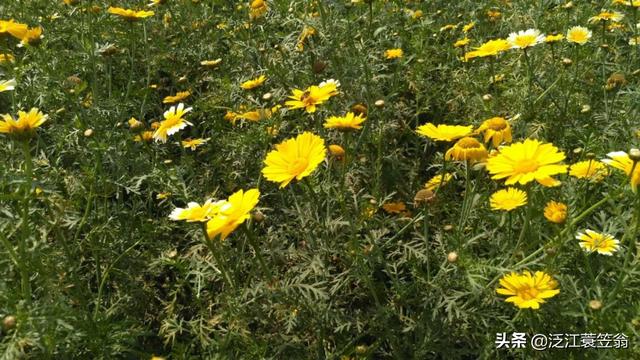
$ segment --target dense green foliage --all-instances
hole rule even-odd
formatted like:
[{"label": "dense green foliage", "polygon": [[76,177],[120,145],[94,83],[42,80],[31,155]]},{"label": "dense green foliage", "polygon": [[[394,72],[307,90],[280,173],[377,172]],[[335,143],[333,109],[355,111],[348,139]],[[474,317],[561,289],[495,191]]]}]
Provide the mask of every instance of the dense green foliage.
[{"label": "dense green foliage", "polygon": [[[578,1],[570,8],[562,1],[306,1],[269,0],[267,13],[250,20],[248,3],[218,0],[172,0],[150,8],[156,15],[133,23],[106,12],[109,6],[143,9],[146,1],[82,1],[68,6],[61,0],[7,0],[0,3],[0,20],[11,19],[44,29],[41,44],[18,47],[15,39],[0,34],[0,53],[13,53],[16,62],[0,64],[0,80],[16,78],[17,89],[0,93],[0,115],[36,107],[50,116],[29,142],[0,137],[0,317],[15,317],[16,326],[5,326],[0,335],[1,359],[149,359],[153,354],[170,359],[321,359],[630,358],[640,357],[640,281],[636,248],[640,202],[624,173],[614,168],[602,183],[561,175],[562,186],[550,188],[530,183],[528,207],[505,213],[489,209],[489,195],[504,186],[479,165],[465,171],[465,163],[442,160],[451,143],[436,142],[416,134],[415,129],[424,123],[477,125],[497,115],[510,119],[515,142],[529,137],[551,143],[566,153],[566,165],[638,146],[640,47],[628,45],[637,30],[634,8],[606,3],[605,8],[624,12],[623,28],[611,30],[587,20],[601,11],[603,1]],[[308,130],[347,150],[344,162],[328,157],[311,176],[282,188],[262,177],[263,160],[275,144]],[[207,247],[199,224],[169,220],[172,209],[211,198],[225,199],[236,190],[259,187],[261,196],[253,217],[222,242]],[[573,25],[589,26],[594,36],[583,46],[568,43],[540,44],[526,51],[512,49],[498,56],[462,61],[464,49],[452,45],[464,36],[462,26],[473,22],[468,49],[515,31],[536,28],[546,34],[564,33]],[[567,350],[495,349],[497,332],[554,333],[624,333],[630,338],[628,350]],[[557,280],[560,293],[536,309],[518,309],[495,292],[500,278],[508,272],[543,270]],[[192,124],[165,142],[136,142],[127,122],[132,116],[149,126],[169,108],[162,98],[187,90],[192,94],[182,102],[194,108],[186,117]],[[311,113],[283,108],[258,121],[227,122],[224,114],[283,105],[291,91],[318,84],[328,78],[340,81],[340,93]],[[584,253],[574,236],[582,229],[597,229],[623,240],[613,256]],[[330,115],[343,115],[357,103],[368,108],[364,129],[348,134],[326,129],[321,125]],[[427,180],[444,169],[457,174],[426,207],[412,202]],[[570,213],[565,225],[547,222],[542,212],[549,199],[567,203]],[[268,80],[255,90],[242,90],[239,84],[263,74]],[[194,151],[179,146],[180,139],[211,138]],[[405,202],[407,211],[391,214],[381,207],[392,202]],[[317,30],[298,50],[299,36],[306,26]],[[402,47],[404,56],[386,60],[384,50]],[[223,59],[218,67],[201,66],[200,61]],[[488,17],[488,10],[500,10],[500,17]],[[250,237],[258,244],[259,255],[249,243]],[[490,82],[494,74],[505,75],[500,81]]]}]

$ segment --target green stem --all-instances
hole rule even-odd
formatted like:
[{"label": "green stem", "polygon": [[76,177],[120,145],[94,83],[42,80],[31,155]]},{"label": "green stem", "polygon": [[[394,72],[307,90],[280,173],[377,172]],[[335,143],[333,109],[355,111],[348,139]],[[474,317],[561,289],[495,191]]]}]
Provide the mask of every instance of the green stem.
[{"label": "green stem", "polygon": [[426,249],[426,259],[425,259],[427,270],[427,282],[430,282],[430,270],[429,251],[430,253],[429,244],[429,226],[428,207],[427,205],[423,205],[423,236],[425,241]]},{"label": "green stem", "polygon": [[272,282],[273,278],[271,273],[265,262],[252,230],[246,224],[243,226],[243,230],[251,246],[254,250],[263,272],[266,274],[270,282]]},{"label": "green stem", "polygon": [[21,234],[19,245],[20,261],[22,266],[20,267],[21,283],[21,288],[24,300],[30,303],[31,297],[31,292],[30,281],[28,271],[28,265],[30,261],[27,252],[27,241],[31,238],[30,219],[30,204],[33,178],[33,164],[30,149],[29,140],[23,140],[20,142],[25,162],[25,180],[22,203],[22,211]]},{"label": "green stem", "polygon": [[207,247],[210,251],[215,260],[218,265],[219,269],[230,288],[235,289],[234,281],[232,281],[224,263],[218,253],[219,247],[215,245],[219,241],[217,237],[213,239],[209,238],[206,227],[206,223],[202,223],[202,229],[204,237],[204,242]]}]

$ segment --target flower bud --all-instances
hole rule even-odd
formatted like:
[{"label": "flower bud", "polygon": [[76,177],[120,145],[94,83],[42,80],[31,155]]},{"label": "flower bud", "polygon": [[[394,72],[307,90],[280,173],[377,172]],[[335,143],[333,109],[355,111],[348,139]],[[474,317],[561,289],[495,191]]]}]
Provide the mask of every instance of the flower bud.
[{"label": "flower bud", "polygon": [[376,107],[380,108],[384,107],[385,103],[385,101],[381,99],[377,100],[376,100],[374,104]]},{"label": "flower bud", "polygon": [[261,211],[257,210],[252,214],[252,218],[254,222],[260,223],[264,221],[266,217],[265,216]]},{"label": "flower bud", "polygon": [[8,315],[3,319],[2,326],[5,331],[7,331],[11,330],[15,328],[17,324],[17,320],[15,316],[11,315]]},{"label": "flower bud", "polygon": [[447,254],[447,261],[450,263],[456,263],[458,259],[458,255],[457,252],[453,251]]},{"label": "flower bud", "polygon": [[636,162],[640,161],[640,149],[634,148],[629,151],[629,156],[632,161]]},{"label": "flower bud", "polygon": [[589,301],[589,307],[593,310],[598,310],[602,308],[602,302],[598,300],[593,300]]}]

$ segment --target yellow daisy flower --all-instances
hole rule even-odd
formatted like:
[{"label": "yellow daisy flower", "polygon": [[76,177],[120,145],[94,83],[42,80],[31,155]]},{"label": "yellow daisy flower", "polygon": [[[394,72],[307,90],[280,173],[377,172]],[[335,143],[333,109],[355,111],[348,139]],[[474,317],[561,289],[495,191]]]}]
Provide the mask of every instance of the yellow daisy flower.
[{"label": "yellow daisy flower", "polygon": [[21,40],[21,45],[35,45],[40,42],[43,37],[42,33],[43,31],[42,27],[39,26],[34,28],[29,28],[20,40]]},{"label": "yellow daisy flower", "polygon": [[323,126],[328,129],[336,129],[344,131],[353,130],[358,130],[362,128],[362,124],[366,119],[362,114],[356,115],[352,112],[348,112],[344,117],[335,116],[329,117],[325,122]]},{"label": "yellow daisy flower", "polygon": [[209,198],[202,206],[195,202],[189,202],[187,208],[175,208],[169,216],[169,218],[175,221],[183,220],[189,222],[205,222],[207,221],[219,213],[221,209],[226,203],[224,200],[215,202]]},{"label": "yellow daisy flower", "polygon": [[507,50],[511,49],[512,45],[507,40],[503,39],[494,39],[486,42],[472,51],[468,52],[465,56],[465,61],[478,57],[482,57],[495,56]]},{"label": "yellow daisy flower", "polygon": [[489,158],[486,167],[494,180],[506,179],[505,184],[510,186],[517,183],[524,185],[532,181],[536,181],[544,186],[555,186],[559,185],[559,181],[555,180],[551,176],[567,172],[567,166],[559,163],[565,159],[565,154],[549,143],[542,143],[537,140],[532,139],[528,139],[523,142],[515,143],[500,149],[498,154]]},{"label": "yellow daisy flower", "polygon": [[491,140],[494,147],[497,147],[504,142],[505,143],[512,143],[512,132],[511,127],[508,121],[501,117],[494,117],[484,121],[481,125],[477,130],[478,133],[484,133],[484,142],[487,143]]},{"label": "yellow daisy flower", "polygon": [[511,33],[507,39],[510,45],[514,48],[522,49],[526,49],[534,46],[541,43],[545,41],[545,35],[541,34],[539,30],[535,29],[529,29],[527,30]]},{"label": "yellow daisy flower", "polygon": [[[632,159],[630,155],[622,151],[617,152],[612,152],[606,155],[611,159],[603,159],[602,162],[608,165],[618,169],[624,171],[627,176],[629,176],[630,182],[633,191],[635,194],[640,183],[640,165],[638,165],[638,159]],[[638,152],[638,149],[632,149],[630,153]]]},{"label": "yellow daisy flower", "polygon": [[400,48],[397,48],[393,49],[389,49],[385,51],[384,55],[386,59],[393,59],[402,58],[403,56],[403,50]]},{"label": "yellow daisy flower", "polygon": [[597,15],[590,18],[588,20],[589,23],[595,23],[603,21],[619,22],[620,21],[624,18],[624,14],[614,11],[613,12],[607,11],[603,11]]},{"label": "yellow daisy flower", "polygon": [[456,48],[467,46],[470,42],[470,39],[466,37],[462,39],[456,41],[453,46]]},{"label": "yellow daisy flower", "polygon": [[28,30],[28,25],[16,22],[12,19],[8,20],[0,20],[0,36],[4,35],[8,35],[12,36],[20,41],[24,37]]},{"label": "yellow daisy flower", "polygon": [[163,103],[166,104],[173,104],[181,101],[187,98],[191,95],[190,91],[182,91],[173,96],[168,96],[163,99]]},{"label": "yellow daisy flower", "polygon": [[578,44],[583,45],[587,43],[592,36],[592,32],[584,27],[578,26],[574,26],[567,31],[566,40],[569,42]]},{"label": "yellow daisy flower", "polygon": [[0,53],[0,64],[8,63],[12,62],[11,63],[15,61],[15,57],[11,54],[7,53]]},{"label": "yellow daisy flower", "polygon": [[527,193],[519,189],[510,187],[510,188],[500,190],[492,194],[490,198],[490,205],[493,210],[499,210],[510,211],[527,204]]},{"label": "yellow daisy flower", "polygon": [[431,123],[427,123],[427,124],[419,126],[415,131],[420,135],[425,136],[437,141],[445,141],[449,142],[466,136],[470,134],[473,130],[473,126],[449,125],[441,124],[437,125],[437,126]]},{"label": "yellow daisy flower", "polygon": [[441,186],[445,185],[453,178],[453,174],[451,173],[446,172],[441,174],[436,175],[427,181],[424,186],[427,190],[434,192],[440,188]]},{"label": "yellow daisy flower", "polygon": [[322,104],[332,97],[338,94],[338,88],[341,84],[339,82],[331,79],[322,83],[318,86],[312,86],[303,91],[298,89],[294,89],[289,97],[290,100],[286,101],[285,104],[289,109],[295,109],[304,108],[308,113],[312,113],[316,111],[317,105]]},{"label": "yellow daisy flower", "polygon": [[152,131],[144,131],[138,135],[134,136],[133,140],[136,142],[151,142],[153,139],[154,132]]},{"label": "yellow daisy flower", "polygon": [[587,229],[584,233],[577,233],[576,239],[580,240],[579,244],[581,248],[588,252],[596,252],[600,254],[610,256],[619,249],[619,240],[615,239],[612,235],[604,233],[599,233],[592,230]]},{"label": "yellow daisy flower", "polygon": [[118,7],[109,7],[107,11],[108,13],[119,16],[123,18],[128,21],[137,21],[154,15],[155,13],[152,11],[146,11],[142,10],[138,11],[130,9],[126,9]]},{"label": "yellow daisy flower", "polygon": [[564,39],[564,35],[562,34],[558,34],[554,35],[546,35],[545,40],[543,40],[547,43],[552,43],[560,41]]},{"label": "yellow daisy flower", "polygon": [[445,154],[445,159],[448,160],[452,158],[459,161],[466,161],[473,162],[482,161],[488,157],[488,153],[485,147],[479,141],[474,138],[470,137],[464,137],[456,142],[453,147],[448,150]]},{"label": "yellow daisy flower", "polygon": [[197,147],[198,147],[205,144],[211,138],[202,139],[204,138],[197,138],[195,139],[186,139],[182,141],[181,142],[181,143],[184,148],[188,148],[193,151],[195,151]]},{"label": "yellow daisy flower", "polygon": [[596,160],[586,160],[571,165],[569,169],[569,175],[581,179],[588,179],[596,182],[601,181],[607,176],[607,168],[604,163]]},{"label": "yellow daisy flower", "polygon": [[250,4],[250,17],[251,19],[255,19],[260,17],[264,15],[268,10],[268,8],[267,4],[265,0],[253,0]]},{"label": "yellow daisy flower", "polygon": [[289,184],[294,179],[299,180],[311,174],[325,158],[326,154],[326,150],[323,139],[316,135],[309,132],[305,132],[294,138],[286,140],[275,146],[275,150],[268,153],[264,162],[266,166],[262,169],[262,173],[267,180],[280,183],[280,189]]},{"label": "yellow daisy flower", "polygon": [[529,308],[534,309],[539,309],[541,303],[545,303],[545,299],[553,297],[560,292],[557,282],[549,275],[539,270],[533,274],[526,270],[521,274],[513,272],[502,277],[499,282],[502,287],[497,289],[496,292],[501,295],[505,295],[509,296],[505,302],[510,302],[521,309]]},{"label": "yellow daisy flower", "polygon": [[16,120],[10,115],[6,114],[1,116],[3,120],[0,120],[0,133],[4,133],[18,136],[32,133],[35,129],[39,127],[47,120],[48,116],[45,115],[36,108],[32,108],[29,112],[19,111],[18,114],[18,119]]},{"label": "yellow daisy flower", "polygon": [[15,79],[12,79],[8,80],[0,81],[0,92],[9,91],[10,91],[14,90],[17,85],[17,83]]},{"label": "yellow daisy flower", "polygon": [[200,65],[207,67],[213,68],[218,66],[222,61],[221,57],[217,59],[213,60],[205,60],[200,62]]},{"label": "yellow daisy flower", "polygon": [[184,104],[180,103],[177,107],[173,105],[169,110],[164,113],[164,120],[160,123],[153,136],[156,141],[162,141],[163,143],[167,141],[167,137],[174,134],[188,126],[193,124],[182,118],[187,113],[193,109],[190,107],[185,109]]},{"label": "yellow daisy flower", "polygon": [[549,201],[546,205],[544,209],[544,215],[547,220],[551,222],[560,224],[566,222],[568,208],[566,204],[559,202],[553,201]]},{"label": "yellow daisy flower", "polygon": [[257,78],[253,79],[243,82],[240,86],[242,89],[247,90],[251,90],[256,88],[262,85],[267,79],[265,75],[261,75]]},{"label": "yellow daisy flower", "polygon": [[258,189],[251,189],[246,191],[240,190],[231,195],[227,200],[223,202],[218,211],[206,224],[206,229],[209,239],[213,239],[219,236],[222,241],[240,225],[250,218],[250,213],[259,201],[260,193]]}]

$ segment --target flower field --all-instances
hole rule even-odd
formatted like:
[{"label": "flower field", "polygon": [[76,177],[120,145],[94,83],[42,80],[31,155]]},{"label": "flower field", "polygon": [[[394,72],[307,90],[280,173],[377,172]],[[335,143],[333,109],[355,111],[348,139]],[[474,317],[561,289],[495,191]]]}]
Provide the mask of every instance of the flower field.
[{"label": "flower field", "polygon": [[0,360],[17,359],[640,359],[640,88],[640,1],[494,0],[477,1],[289,0],[4,0],[0,4]]}]

